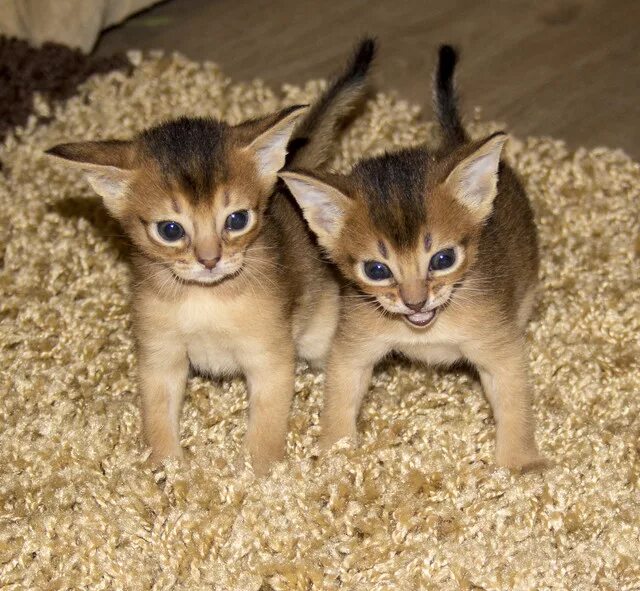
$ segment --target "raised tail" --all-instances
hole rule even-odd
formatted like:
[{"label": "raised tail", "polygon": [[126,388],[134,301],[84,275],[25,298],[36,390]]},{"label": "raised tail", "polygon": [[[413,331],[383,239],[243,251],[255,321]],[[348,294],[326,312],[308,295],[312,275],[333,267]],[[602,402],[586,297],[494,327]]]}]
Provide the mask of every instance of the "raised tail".
[{"label": "raised tail", "polygon": [[455,88],[454,72],[458,59],[457,51],[449,45],[443,45],[439,48],[438,63],[434,76],[433,91],[434,108],[443,133],[446,146],[452,148],[464,143],[469,139],[463,125],[458,111],[457,100],[457,94]]},{"label": "raised tail", "polygon": [[356,108],[361,105],[369,90],[368,73],[376,52],[376,41],[371,38],[365,38],[358,45],[345,70],[332,82],[328,88],[314,104],[307,115],[301,120],[288,145],[288,154],[285,168],[292,167],[311,170],[319,168],[326,164],[332,153],[331,149],[341,128]]}]

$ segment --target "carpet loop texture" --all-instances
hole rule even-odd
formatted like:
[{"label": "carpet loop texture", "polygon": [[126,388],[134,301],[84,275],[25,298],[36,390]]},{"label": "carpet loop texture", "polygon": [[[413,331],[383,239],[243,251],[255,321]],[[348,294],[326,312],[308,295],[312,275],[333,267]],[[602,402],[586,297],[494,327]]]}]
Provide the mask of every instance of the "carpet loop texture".
[{"label": "carpet loop texture", "polygon": [[[324,376],[301,365],[298,369],[286,461],[261,481],[234,466],[246,427],[246,392],[242,381],[191,379],[183,413],[182,436],[191,458],[187,465],[171,464],[156,474],[145,467],[135,383],[135,363],[128,302],[130,280],[124,239],[80,175],[45,158],[43,150],[61,141],[126,137],[148,125],[179,115],[212,115],[236,122],[297,102],[311,102],[325,83],[313,82],[275,92],[260,82],[232,84],[214,64],[197,64],[178,56],[134,54],[131,75],[118,71],[89,78],[63,106],[38,99],[46,124],[35,117],[8,135],[0,149],[0,229],[0,589],[113,589],[256,590],[349,589],[640,590],[640,349],[640,166],[620,151],[605,149],[569,151],[563,142],[547,138],[512,139],[506,153],[527,184],[541,233],[542,291],[528,333],[540,446],[555,465],[545,473],[519,476],[493,466],[494,424],[478,382],[468,373],[421,367],[398,361],[386,363],[376,373],[360,419],[361,444],[356,450],[341,446],[321,460],[315,454]],[[414,107],[392,95],[377,95],[342,140],[333,166],[344,171],[361,156],[435,139],[435,127]],[[475,121],[469,126],[475,137],[500,127]]]}]

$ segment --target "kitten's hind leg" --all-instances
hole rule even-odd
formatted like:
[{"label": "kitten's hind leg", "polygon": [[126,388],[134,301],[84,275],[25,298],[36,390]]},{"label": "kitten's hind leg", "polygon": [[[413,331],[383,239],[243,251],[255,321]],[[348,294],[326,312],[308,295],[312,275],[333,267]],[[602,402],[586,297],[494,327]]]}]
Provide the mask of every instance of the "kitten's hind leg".
[{"label": "kitten's hind leg", "polygon": [[464,350],[466,356],[478,369],[485,393],[491,405],[496,423],[496,460],[499,465],[515,469],[528,470],[542,468],[546,463],[545,459],[539,454],[535,439],[535,424],[532,406],[532,390],[529,382],[524,344],[521,339],[515,338],[499,343],[476,343]]},{"label": "kitten's hind leg", "polygon": [[532,286],[527,291],[523,297],[517,312],[517,323],[520,328],[524,330],[531,317],[536,302],[537,290],[536,286]]},{"label": "kitten's hind leg", "polygon": [[139,370],[139,384],[142,406],[143,429],[146,442],[152,448],[151,463],[156,464],[169,457],[178,458],[182,457],[179,432],[179,418],[187,380],[189,365],[186,350],[181,345],[167,341],[161,342],[141,344],[138,358]]},{"label": "kitten's hind leg", "polygon": [[314,308],[312,315],[300,330],[300,334],[296,336],[296,345],[298,356],[307,361],[313,368],[323,368],[338,324],[339,314],[339,291],[336,285],[327,284],[326,289],[313,304]]}]

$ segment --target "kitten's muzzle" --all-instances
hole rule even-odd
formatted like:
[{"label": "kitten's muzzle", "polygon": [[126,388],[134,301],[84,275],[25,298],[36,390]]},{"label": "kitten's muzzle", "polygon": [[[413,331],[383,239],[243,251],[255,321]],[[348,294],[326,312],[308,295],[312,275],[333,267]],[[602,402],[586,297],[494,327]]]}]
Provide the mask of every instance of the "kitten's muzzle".
[{"label": "kitten's muzzle", "polygon": [[204,258],[198,258],[198,262],[204,266],[207,270],[213,270],[219,261],[221,257],[219,256],[215,258],[206,259]]},{"label": "kitten's muzzle", "polygon": [[382,299],[378,302],[389,312],[400,317],[411,326],[417,328],[424,328],[430,325],[436,318],[440,302],[431,302],[427,299],[420,301],[408,301],[404,297],[393,300],[387,297],[387,299]]},{"label": "kitten's muzzle", "polygon": [[182,280],[192,283],[199,283],[205,285],[209,285],[217,283],[230,276],[234,275],[240,270],[242,265],[232,263],[228,260],[221,261],[220,257],[212,259],[205,259],[198,257],[198,262],[194,261],[186,267],[177,265],[173,270],[174,274]]},{"label": "kitten's muzzle", "polygon": [[406,308],[413,311],[413,313],[403,313],[403,318],[411,325],[419,328],[423,328],[431,324],[435,319],[437,311],[437,306],[427,306],[428,300],[425,300],[417,302],[410,302],[403,299],[403,303]]},{"label": "kitten's muzzle", "polygon": [[437,312],[437,308],[436,308],[423,312],[417,312],[413,314],[404,315],[403,318],[411,325],[419,328],[423,328],[431,324],[435,318]]},{"label": "kitten's muzzle", "polygon": [[404,305],[415,312],[421,312],[427,302],[426,298],[425,300],[418,302],[411,303],[406,301],[403,301]]}]

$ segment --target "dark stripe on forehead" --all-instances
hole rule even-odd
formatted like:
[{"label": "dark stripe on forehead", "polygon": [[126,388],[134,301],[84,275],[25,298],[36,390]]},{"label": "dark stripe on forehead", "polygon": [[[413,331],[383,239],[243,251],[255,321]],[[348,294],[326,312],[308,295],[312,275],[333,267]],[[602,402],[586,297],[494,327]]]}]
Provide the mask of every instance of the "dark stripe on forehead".
[{"label": "dark stripe on forehead", "polygon": [[225,123],[212,119],[183,117],[157,126],[144,132],[140,138],[147,155],[158,163],[165,182],[170,185],[177,183],[183,190],[186,196],[195,202],[208,198],[219,183],[224,182],[226,172],[225,159],[225,139],[228,127]]},{"label": "dark stripe on forehead", "polygon": [[406,248],[416,244],[425,221],[426,212],[425,203],[425,181],[430,155],[422,148],[413,148],[362,161],[353,169],[353,177],[357,184],[360,193],[366,201],[370,218],[377,230],[398,248]]},{"label": "dark stripe on forehead", "polygon": [[386,259],[388,255],[388,252],[383,240],[379,240],[378,243],[378,249],[382,257]]}]

